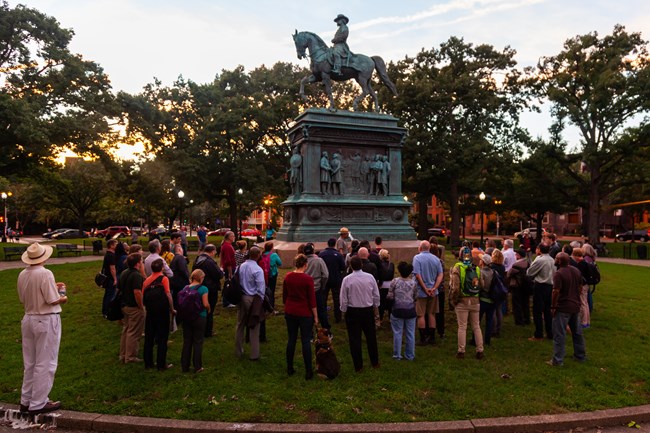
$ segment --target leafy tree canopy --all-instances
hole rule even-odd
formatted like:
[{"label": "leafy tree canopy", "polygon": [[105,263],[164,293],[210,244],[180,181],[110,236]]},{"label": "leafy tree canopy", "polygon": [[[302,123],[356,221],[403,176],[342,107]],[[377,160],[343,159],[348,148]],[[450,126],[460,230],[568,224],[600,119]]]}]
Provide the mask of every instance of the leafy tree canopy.
[{"label": "leafy tree canopy", "polygon": [[85,60],[79,55],[70,52],[68,47],[74,31],[61,28],[56,19],[21,4],[11,9],[4,0],[0,5],[0,148],[3,157],[0,161],[0,168],[8,177],[24,172],[27,168],[50,158],[63,148],[69,148],[80,154],[92,154],[103,153],[101,143],[105,142],[110,134],[109,121],[117,112],[108,78],[98,64]]}]

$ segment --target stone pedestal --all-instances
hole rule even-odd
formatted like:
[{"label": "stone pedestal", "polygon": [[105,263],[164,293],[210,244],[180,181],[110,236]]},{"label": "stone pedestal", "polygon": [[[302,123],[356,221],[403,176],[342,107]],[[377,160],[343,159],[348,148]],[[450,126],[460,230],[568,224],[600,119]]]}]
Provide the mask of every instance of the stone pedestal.
[{"label": "stone pedestal", "polygon": [[[391,261],[396,264],[401,261],[412,262],[413,258],[418,252],[420,241],[414,240],[409,241],[384,241],[381,246],[389,251]],[[274,241],[274,248],[276,252],[280,257],[283,264],[282,268],[293,268],[294,259],[297,254],[298,246],[303,242],[292,242]],[[315,252],[321,251],[327,247],[326,242],[315,242]]]},{"label": "stone pedestal", "polygon": [[[416,234],[408,223],[408,212],[412,203],[404,200],[401,185],[401,149],[406,130],[398,126],[396,118],[383,114],[342,111],[331,112],[324,109],[308,109],[297,118],[288,133],[293,148],[292,165],[293,192],[284,203],[284,223],[277,235],[278,241],[293,242],[323,242],[332,237],[337,237],[341,227],[347,227],[354,238],[373,240],[377,235],[386,240],[416,240]],[[336,167],[340,167],[340,174],[336,174]]]}]

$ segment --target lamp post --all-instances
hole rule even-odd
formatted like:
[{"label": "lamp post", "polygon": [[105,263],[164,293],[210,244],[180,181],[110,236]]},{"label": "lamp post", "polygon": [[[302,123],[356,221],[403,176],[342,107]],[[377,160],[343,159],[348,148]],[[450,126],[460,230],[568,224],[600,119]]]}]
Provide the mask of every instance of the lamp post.
[{"label": "lamp post", "polygon": [[262,231],[264,231],[266,227],[267,231],[268,230],[270,223],[270,200],[265,198],[264,203],[265,207],[264,211],[267,215],[263,215],[262,227]]},{"label": "lamp post", "polygon": [[192,236],[192,228],[193,214],[193,210],[194,200],[192,199],[189,200],[190,208],[189,227],[189,236]]},{"label": "lamp post", "polygon": [[497,238],[499,236],[500,224],[499,208],[497,207],[500,206],[502,204],[502,200],[495,199],[494,202],[497,208],[496,211],[496,234]]},{"label": "lamp post", "polygon": [[4,203],[4,228],[2,236],[2,242],[6,242],[6,240],[8,229],[7,199],[12,196],[12,192],[3,192],[5,191],[1,192],[1,197]]},{"label": "lamp post", "polygon": [[183,199],[185,195],[185,193],[181,190],[179,190],[178,195],[177,193],[179,200],[179,226],[183,226]]},{"label": "lamp post", "polygon": [[485,213],[483,210],[483,205],[485,202],[485,193],[483,192],[481,192],[478,197],[481,202],[481,243],[480,247],[483,248],[483,214]]},{"label": "lamp post", "polygon": [[[239,220],[239,232],[238,234],[240,239],[242,237],[241,232],[242,234],[242,217],[239,213],[240,209],[241,211],[241,206],[238,205],[237,208],[237,212]],[[243,193],[243,189],[241,188],[239,188],[237,192],[240,197],[241,197]],[[242,200],[238,200],[238,202],[240,201]]]}]

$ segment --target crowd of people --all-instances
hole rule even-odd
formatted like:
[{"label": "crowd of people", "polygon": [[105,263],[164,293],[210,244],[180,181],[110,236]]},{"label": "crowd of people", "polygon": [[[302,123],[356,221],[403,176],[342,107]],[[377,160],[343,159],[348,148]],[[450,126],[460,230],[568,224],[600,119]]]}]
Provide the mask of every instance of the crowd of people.
[{"label": "crowd of people", "polygon": [[[555,367],[564,363],[566,332],[573,336],[573,358],[581,362],[587,360],[583,330],[589,327],[593,303],[591,287],[597,254],[591,245],[576,241],[561,247],[553,234],[546,234],[538,245],[522,245],[516,250],[512,239],[505,239],[500,250],[492,240],[483,245],[465,243],[458,252],[458,260],[449,270],[448,289],[445,285],[444,247],[437,244],[435,237],[419,243],[418,252],[410,263],[403,261],[395,266],[380,236],[374,240],[374,249],[368,240],[356,240],[344,226],[337,237],[331,237],[322,251],[316,251],[313,243],[301,244],[293,262],[294,269],[285,276],[281,294],[287,331],[286,362],[288,376],[295,374],[294,357],[299,335],[306,379],[314,378],[311,344],[315,325],[333,338],[328,306],[331,291],[334,323],[345,322],[350,353],[356,372],[364,370],[363,343],[364,338],[371,367],[380,368],[377,332],[388,319],[393,336],[392,359],[414,361],[417,346],[436,345],[436,336],[445,337],[445,310],[454,310],[457,320],[457,358],[464,359],[468,344],[467,325],[473,330],[469,344],[475,346],[475,357],[482,360],[494,337],[502,337],[503,316],[511,311],[516,326],[531,325],[530,300],[532,296],[533,341],[553,340],[553,357],[547,362]],[[249,360],[260,360],[260,343],[266,340],[265,318],[277,312],[275,303],[278,268],[283,265],[270,240],[261,246],[235,241],[234,232],[228,231],[219,247],[205,242],[191,267],[179,233],[166,240],[151,239],[146,258],[139,243],[130,245],[109,239],[101,270],[106,277],[101,312],[106,316],[117,296],[123,313],[119,357],[121,363],[143,363],[146,369],[166,370],[174,366],[167,361],[167,345],[171,329],[182,325],[183,345],[180,363],[182,372],[204,372],[202,353],[204,339],[214,336],[214,315],[222,285],[240,284],[242,295],[236,306],[223,299],[223,307],[238,308],[234,350],[235,356],[242,359],[250,342]],[[57,364],[61,305],[67,301],[64,283],[56,283],[51,272],[42,266],[52,253],[52,248],[32,243],[21,259],[29,266],[18,277],[18,291],[26,312],[22,324],[25,371],[20,410],[34,414],[57,410],[61,403],[48,400]],[[180,299],[196,299],[196,314],[178,316]],[[46,361],[48,369],[35,368]],[[140,339],[145,335],[140,359]],[[420,337],[416,343],[416,326]]]}]

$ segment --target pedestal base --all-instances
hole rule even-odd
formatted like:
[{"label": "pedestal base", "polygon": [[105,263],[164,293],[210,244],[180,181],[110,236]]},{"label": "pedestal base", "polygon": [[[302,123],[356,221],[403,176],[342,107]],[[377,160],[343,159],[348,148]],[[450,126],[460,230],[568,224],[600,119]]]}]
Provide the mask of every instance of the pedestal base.
[{"label": "pedestal base", "polygon": [[[397,263],[401,261],[412,262],[413,258],[418,252],[420,241],[415,240],[411,241],[384,241],[381,246],[390,252],[390,258],[393,263]],[[274,248],[281,259],[283,264],[282,268],[293,268],[294,259],[297,254],[298,246],[302,244],[301,242],[285,242],[276,240],[274,243]],[[316,253],[327,247],[327,242],[314,242]]]}]

